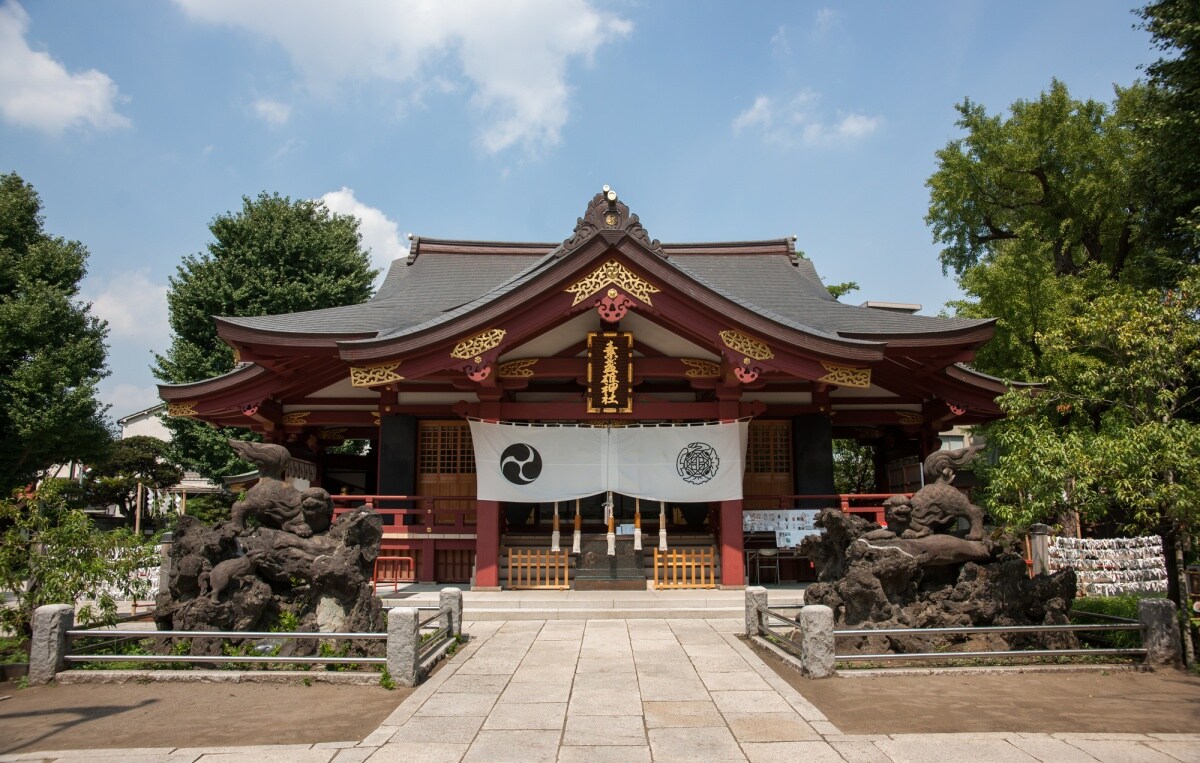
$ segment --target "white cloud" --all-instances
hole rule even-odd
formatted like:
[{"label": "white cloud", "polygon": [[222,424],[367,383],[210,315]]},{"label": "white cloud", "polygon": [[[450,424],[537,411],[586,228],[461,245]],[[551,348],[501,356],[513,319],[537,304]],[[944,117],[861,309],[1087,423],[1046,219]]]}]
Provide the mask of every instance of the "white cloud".
[{"label": "white cloud", "polygon": [[289,121],[292,108],[288,105],[270,98],[261,98],[252,104],[252,111],[257,118],[273,127],[279,127],[284,125]]},{"label": "white cloud", "polygon": [[88,125],[99,130],[127,127],[131,124],[128,118],[116,112],[115,105],[120,98],[116,84],[105,74],[94,69],[73,74],[47,53],[31,49],[26,39],[30,21],[29,16],[15,0],[10,0],[0,7],[0,115],[11,124],[57,134],[70,127]]},{"label": "white cloud", "polygon": [[157,388],[153,386],[143,387],[127,383],[120,383],[110,386],[102,385],[97,394],[101,402],[111,406],[110,415],[114,420],[152,407],[162,402],[158,394]]},{"label": "white cloud", "polygon": [[814,21],[812,33],[814,37],[819,39],[824,36],[838,24],[838,14],[833,9],[827,8],[822,8],[817,11]]},{"label": "white cloud", "polygon": [[89,283],[84,292],[84,299],[91,302],[93,314],[109,322],[109,341],[124,341],[141,344],[148,349],[164,350],[169,340],[169,327],[167,321],[167,285],[152,283],[144,272],[130,272],[115,275],[98,284]]},{"label": "white cloud", "polygon": [[321,199],[329,210],[336,213],[355,216],[360,222],[359,229],[364,245],[370,250],[372,266],[382,271],[377,279],[377,285],[381,282],[393,260],[400,257],[406,257],[409,253],[409,248],[402,243],[397,224],[391,220],[380,210],[362,203],[356,199],[353,189],[342,187],[341,189],[324,194]]},{"label": "white cloud", "polygon": [[577,59],[589,64],[598,47],[632,32],[630,22],[593,8],[587,0],[461,0],[415,0],[405,3],[381,2],[348,6],[323,0],[266,0],[249,4],[241,0],[174,0],[192,19],[242,28],[280,44],[310,88],[319,93],[336,93],[336,85],[348,81],[385,80],[405,85],[418,100],[427,82],[436,78],[452,82],[464,79],[469,83],[470,103],[480,118],[480,144],[493,154],[518,144],[532,148],[557,144],[569,110],[568,64]]},{"label": "white cloud", "polygon": [[799,145],[810,147],[822,147],[848,143],[868,137],[883,125],[883,118],[854,113],[839,114],[832,120],[818,109],[819,96],[810,91],[802,91],[786,102],[764,95],[757,96],[753,104],[733,118],[732,127],[735,134],[753,130],[766,142],[787,147]]}]

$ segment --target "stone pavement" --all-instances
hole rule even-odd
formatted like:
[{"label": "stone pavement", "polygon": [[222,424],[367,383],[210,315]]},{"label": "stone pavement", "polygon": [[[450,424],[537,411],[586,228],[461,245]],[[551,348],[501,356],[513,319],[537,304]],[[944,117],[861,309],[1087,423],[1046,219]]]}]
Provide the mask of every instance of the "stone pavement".
[{"label": "stone pavement", "polygon": [[1200,734],[976,734],[845,735],[755,656],[737,636],[743,625],[740,619],[520,620],[467,623],[470,642],[395,710],[376,731],[363,740],[314,745],[226,748],[101,750],[27,753],[0,756],[0,762],[32,760],[113,763],[360,763],[589,761],[704,761],[938,761],[1200,761]]}]

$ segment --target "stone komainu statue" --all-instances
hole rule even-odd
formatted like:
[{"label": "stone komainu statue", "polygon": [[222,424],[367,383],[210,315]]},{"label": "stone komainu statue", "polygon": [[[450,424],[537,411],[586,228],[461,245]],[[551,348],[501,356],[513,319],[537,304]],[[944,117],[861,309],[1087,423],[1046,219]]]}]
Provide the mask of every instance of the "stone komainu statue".
[{"label": "stone komainu statue", "polygon": [[966,539],[978,541],[983,539],[983,510],[971,503],[963,493],[953,486],[955,470],[971,461],[984,446],[980,445],[951,451],[937,451],[926,458],[924,466],[927,483],[910,498],[895,496],[885,502],[888,528],[904,539],[924,538],[937,531],[948,532],[956,527],[960,517],[966,518],[970,524]]},{"label": "stone komainu statue", "polygon": [[310,488],[299,492],[284,481],[284,473],[291,457],[286,448],[276,444],[231,440],[229,444],[241,458],[256,465],[259,470],[259,483],[249,490],[232,508],[232,519],[235,527],[240,531],[245,529],[246,516],[255,516],[265,526],[281,529],[305,538],[312,536],[313,532],[322,532],[329,527],[332,517],[332,503],[328,493],[320,488]]}]

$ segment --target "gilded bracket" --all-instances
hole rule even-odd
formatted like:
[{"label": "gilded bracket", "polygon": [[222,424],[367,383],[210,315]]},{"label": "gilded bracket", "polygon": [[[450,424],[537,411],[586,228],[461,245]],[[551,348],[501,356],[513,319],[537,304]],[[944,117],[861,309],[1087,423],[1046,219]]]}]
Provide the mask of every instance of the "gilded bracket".
[{"label": "gilded bracket", "polygon": [[497,375],[501,378],[530,378],[536,376],[532,367],[538,363],[538,358],[524,359],[514,360],[501,364]]},{"label": "gilded bracket", "polygon": [[403,380],[404,377],[396,373],[396,369],[401,365],[401,361],[391,361],[393,362],[362,366],[351,366],[350,371],[351,386],[360,387],[369,387]]},{"label": "gilded bracket", "polygon": [[172,402],[168,403],[167,415],[173,417],[190,417],[198,415],[195,409],[199,401],[181,401],[179,402]]},{"label": "gilded bracket", "polygon": [[282,422],[285,425],[305,425],[307,422],[307,418],[311,415],[311,411],[295,411],[283,415]]},{"label": "gilded bracket", "polygon": [[850,367],[823,362],[821,364],[828,372],[825,376],[821,377],[817,381],[838,386],[865,389],[871,387],[871,369]]},{"label": "gilded bracket", "polygon": [[683,358],[679,358],[680,362],[688,368],[684,375],[689,378],[720,378],[721,372],[721,368],[719,363],[701,359]]}]

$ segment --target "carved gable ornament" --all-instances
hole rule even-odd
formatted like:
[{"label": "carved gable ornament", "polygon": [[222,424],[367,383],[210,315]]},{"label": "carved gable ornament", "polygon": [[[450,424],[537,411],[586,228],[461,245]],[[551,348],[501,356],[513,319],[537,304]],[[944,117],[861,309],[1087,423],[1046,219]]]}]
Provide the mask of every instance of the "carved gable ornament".
[{"label": "carved gable ornament", "polygon": [[638,276],[616,260],[609,260],[585,277],[570,286],[566,291],[575,295],[572,306],[577,305],[613,284],[648,305],[652,305],[651,295],[660,292],[659,288]]},{"label": "carved gable ornament", "polygon": [[351,386],[358,387],[369,387],[403,380],[404,377],[396,373],[396,369],[400,366],[401,361],[392,361],[392,362],[363,366],[351,366],[350,371]]},{"label": "carved gable ornament", "polygon": [[865,389],[871,387],[871,369],[851,367],[822,362],[821,364],[828,373],[816,381],[839,386]]},{"label": "carved gable ornament", "polygon": [[660,242],[656,239],[652,239],[640,222],[638,216],[629,212],[628,206],[619,200],[615,191],[606,185],[590,202],[583,217],[578,218],[573,234],[560,245],[558,256],[563,256],[572,252],[601,230],[614,231],[623,231],[659,256],[665,257]]}]

